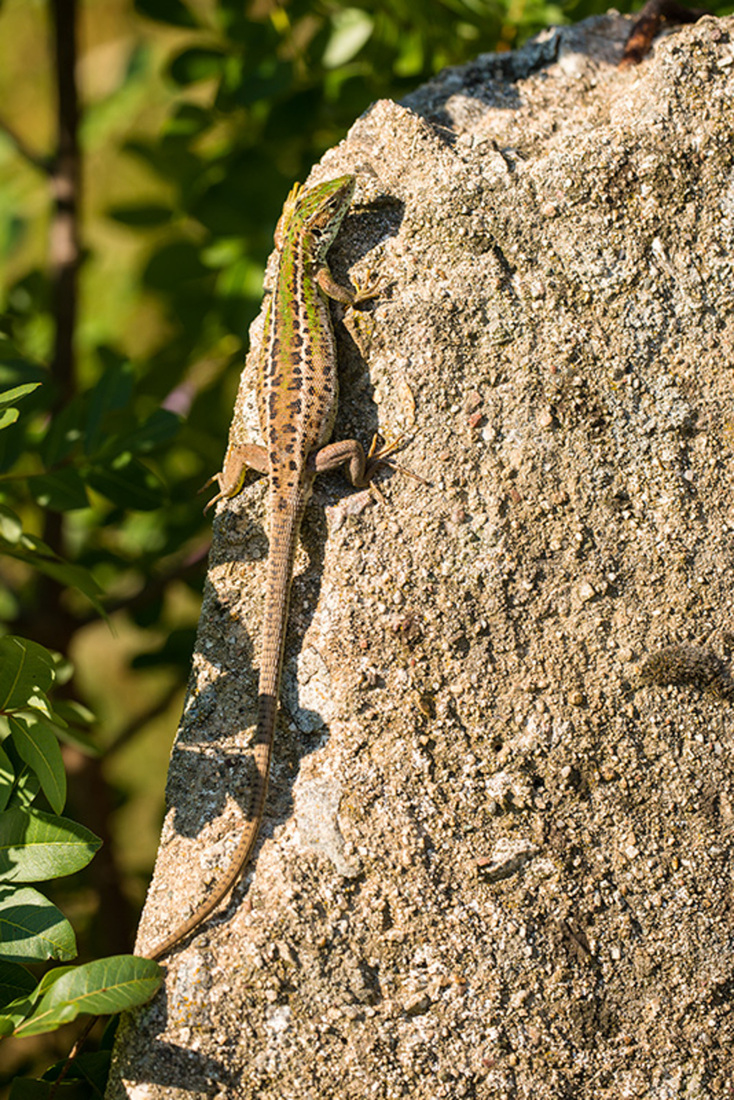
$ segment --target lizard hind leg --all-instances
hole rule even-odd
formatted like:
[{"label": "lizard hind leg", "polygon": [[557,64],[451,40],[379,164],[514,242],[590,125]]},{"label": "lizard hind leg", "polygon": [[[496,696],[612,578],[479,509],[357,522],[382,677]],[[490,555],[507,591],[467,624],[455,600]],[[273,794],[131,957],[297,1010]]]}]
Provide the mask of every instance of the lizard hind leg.
[{"label": "lizard hind leg", "polygon": [[370,486],[374,484],[372,480],[374,474],[382,465],[403,474],[427,486],[431,484],[428,481],[407,467],[395,461],[391,456],[401,448],[405,437],[402,433],[388,443],[386,442],[382,447],[378,447],[380,436],[375,433],[367,455],[365,475],[365,480],[369,482]]},{"label": "lizard hind leg", "polygon": [[199,491],[203,491],[216,481],[219,486],[219,492],[205,505],[204,514],[221,499],[230,499],[239,494],[243,487],[249,469],[261,474],[267,474],[269,469],[268,457],[265,448],[255,444],[235,444],[228,449],[222,471],[209,478]]}]

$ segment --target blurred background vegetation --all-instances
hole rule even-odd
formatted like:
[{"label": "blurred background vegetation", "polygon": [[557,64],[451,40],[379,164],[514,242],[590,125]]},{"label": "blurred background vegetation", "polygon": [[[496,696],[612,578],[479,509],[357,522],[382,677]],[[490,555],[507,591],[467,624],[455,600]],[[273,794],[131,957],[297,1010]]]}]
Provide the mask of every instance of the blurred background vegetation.
[{"label": "blurred background vegetation", "polygon": [[[606,9],[602,0],[550,3],[540,0],[4,0],[0,6],[0,388],[42,381],[0,440],[1,499],[56,556],[87,571],[102,592],[108,623],[63,569],[36,570],[10,551],[0,557],[2,630],[29,637],[70,657],[77,671],[65,690],[95,712],[94,752],[68,743],[63,750],[70,777],[69,814],[106,841],[88,870],[57,890],[54,898],[78,927],[82,959],[130,950],[157,843],[166,766],[188,674],[210,534],[197,490],[221,462],[249,325],[260,305],[262,272],[282,202],[289,189],[377,97],[400,97],[442,67],[520,43],[547,24],[576,20]],[[3,1048],[0,1074],[28,1072],[42,1042],[61,1052],[69,1039],[56,1035]]]}]

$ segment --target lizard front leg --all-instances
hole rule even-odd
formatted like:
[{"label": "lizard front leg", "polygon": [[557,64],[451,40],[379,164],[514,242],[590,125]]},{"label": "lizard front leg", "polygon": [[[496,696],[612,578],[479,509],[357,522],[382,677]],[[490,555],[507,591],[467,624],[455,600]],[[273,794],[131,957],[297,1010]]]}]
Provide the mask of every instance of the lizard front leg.
[{"label": "lizard front leg", "polygon": [[221,499],[234,497],[242,490],[248,469],[264,475],[269,474],[269,462],[266,448],[256,444],[236,444],[228,448],[222,470],[208,479],[202,489],[206,488],[216,481],[219,486],[219,492],[206,504],[205,512]]}]

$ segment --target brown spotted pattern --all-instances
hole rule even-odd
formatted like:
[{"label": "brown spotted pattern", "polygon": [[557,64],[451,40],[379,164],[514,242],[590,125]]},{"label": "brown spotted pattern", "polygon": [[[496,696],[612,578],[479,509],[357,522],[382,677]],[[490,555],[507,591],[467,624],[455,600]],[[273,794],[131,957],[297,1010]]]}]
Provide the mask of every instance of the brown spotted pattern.
[{"label": "brown spotted pattern", "polygon": [[[150,958],[159,958],[183,940],[211,914],[233,886],[246,865],[256,841],[266,799],[280,683],[293,562],[301,520],[315,474],[314,454],[330,439],[337,408],[337,361],[327,293],[317,279],[326,262],[326,255],[353,197],[354,177],[345,176],[302,192],[297,184],[287,199],[275,235],[280,252],[276,282],[266,316],[264,345],[258,372],[257,389],[259,415],[268,457],[270,540],[261,646],[257,726],[254,744],[255,779],[241,837],[230,862],[209,897],[172,933],[146,954]],[[351,301],[350,291],[333,286],[341,301]],[[363,453],[356,463],[360,478],[364,469]]]}]

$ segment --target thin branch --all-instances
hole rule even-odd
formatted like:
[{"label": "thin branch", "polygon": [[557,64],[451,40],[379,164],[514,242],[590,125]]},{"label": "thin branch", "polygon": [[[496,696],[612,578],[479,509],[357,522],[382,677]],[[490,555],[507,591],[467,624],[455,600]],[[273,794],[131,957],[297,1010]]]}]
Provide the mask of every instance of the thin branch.
[{"label": "thin branch", "polygon": [[53,288],[53,307],[56,326],[54,353],[52,367],[54,380],[58,388],[57,406],[62,407],[74,396],[76,376],[74,350],[74,339],[78,302],[78,272],[80,259],[79,218],[81,171],[78,135],[79,115],[78,93],[76,83],[76,32],[77,0],[51,0],[54,42],[57,95],[57,148],[51,169],[51,184],[55,205],[50,234],[50,263]]}]

